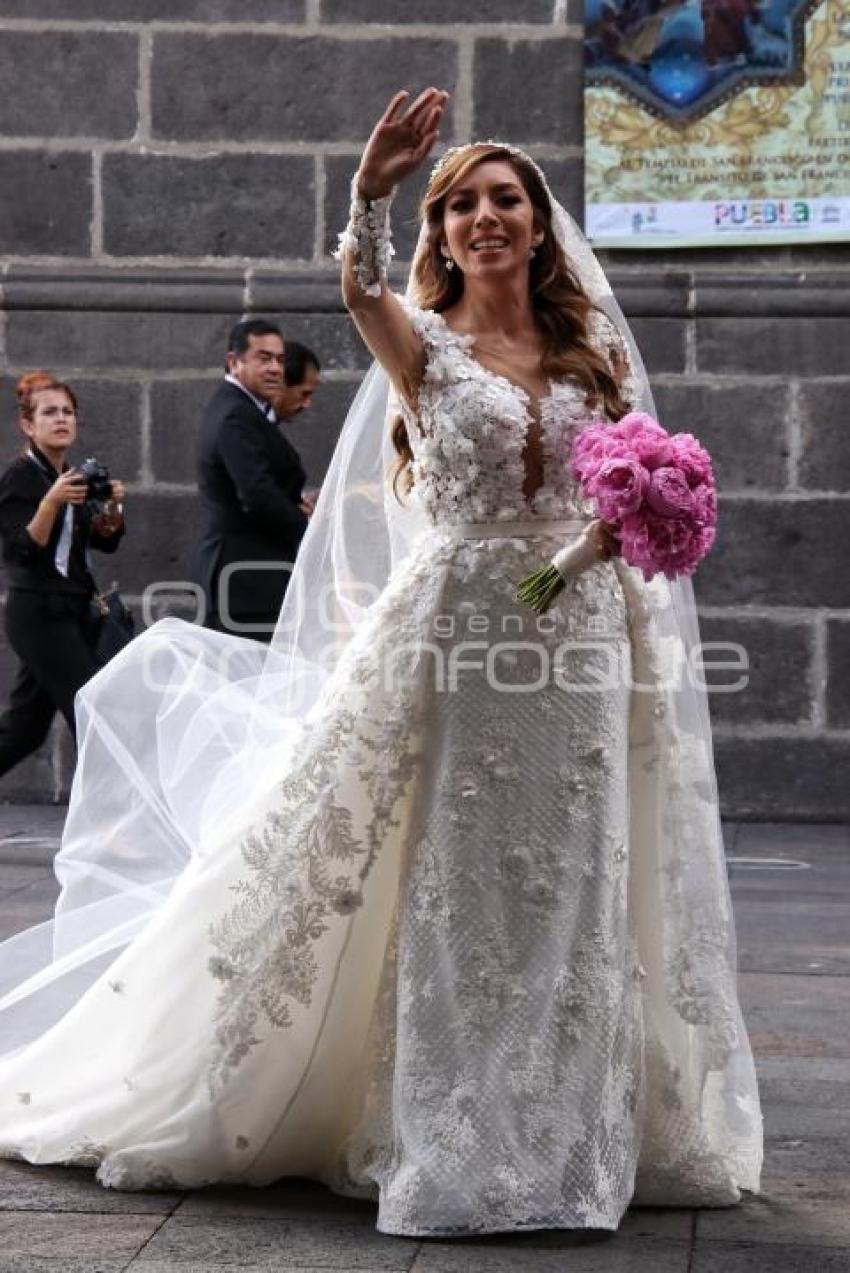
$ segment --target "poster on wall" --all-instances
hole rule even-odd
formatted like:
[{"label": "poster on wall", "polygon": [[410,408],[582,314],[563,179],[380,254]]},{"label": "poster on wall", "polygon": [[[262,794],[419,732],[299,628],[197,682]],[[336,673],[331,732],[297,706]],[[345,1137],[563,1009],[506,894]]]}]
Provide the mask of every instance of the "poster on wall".
[{"label": "poster on wall", "polygon": [[777,244],[850,240],[850,0],[585,0],[585,86],[586,232],[595,246],[635,248]]}]

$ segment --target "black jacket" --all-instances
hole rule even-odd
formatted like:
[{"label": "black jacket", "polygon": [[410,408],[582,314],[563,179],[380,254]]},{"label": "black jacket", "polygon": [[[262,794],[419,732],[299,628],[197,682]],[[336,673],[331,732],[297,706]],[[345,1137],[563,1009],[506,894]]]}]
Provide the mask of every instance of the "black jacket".
[{"label": "black jacket", "polygon": [[102,536],[91,528],[91,512],[86,505],[73,505],[73,535],[66,578],[57,570],[54,559],[64,520],[64,506],[57,514],[47,545],[42,547],[33,540],[25,529],[54,479],[47,459],[37,452],[40,464],[25,456],[18,457],[0,476],[0,536],[9,590],[87,598],[95,592],[96,586],[86,564],[86,548],[93,548],[105,553],[113,553],[124,535],[123,526],[110,536]]},{"label": "black jacket", "polygon": [[[200,501],[201,530],[193,567],[194,578],[204,590],[211,613],[220,614],[218,581],[224,567],[241,562],[268,562],[280,567],[293,561],[309,520],[299,507],[306,475],[297,452],[241,388],[225,380],[216,390],[206,409],[197,444],[197,477]],[[290,574],[284,569],[244,569],[233,572],[227,585],[229,609],[233,617],[277,616]]]}]

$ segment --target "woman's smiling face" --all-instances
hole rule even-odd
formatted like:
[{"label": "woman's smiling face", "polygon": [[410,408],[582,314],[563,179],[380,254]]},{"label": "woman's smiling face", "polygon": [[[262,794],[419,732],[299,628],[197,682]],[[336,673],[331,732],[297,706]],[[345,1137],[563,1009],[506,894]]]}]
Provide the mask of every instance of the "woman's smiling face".
[{"label": "woman's smiling face", "polygon": [[477,164],[446,195],[444,209],[444,250],[467,277],[485,279],[489,277],[501,279],[520,270],[527,271],[531,252],[543,239],[543,232],[536,227],[532,204],[517,173],[509,163],[498,159]]}]

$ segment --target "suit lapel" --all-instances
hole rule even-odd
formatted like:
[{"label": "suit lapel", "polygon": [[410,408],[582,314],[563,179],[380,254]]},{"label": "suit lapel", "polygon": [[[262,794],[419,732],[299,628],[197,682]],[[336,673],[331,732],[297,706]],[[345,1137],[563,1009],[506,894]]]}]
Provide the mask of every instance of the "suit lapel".
[{"label": "suit lapel", "polygon": [[229,381],[222,381],[222,388],[229,396],[231,400],[247,413],[252,421],[261,422],[267,427],[271,427],[268,419],[249,395],[238,386]]},{"label": "suit lapel", "polygon": [[281,431],[279,425],[272,424],[251,398],[237,386],[228,381],[224,381],[222,386],[245,411],[246,417],[262,435],[269,455],[277,459],[297,480],[302,486],[307,477],[297,450]]}]

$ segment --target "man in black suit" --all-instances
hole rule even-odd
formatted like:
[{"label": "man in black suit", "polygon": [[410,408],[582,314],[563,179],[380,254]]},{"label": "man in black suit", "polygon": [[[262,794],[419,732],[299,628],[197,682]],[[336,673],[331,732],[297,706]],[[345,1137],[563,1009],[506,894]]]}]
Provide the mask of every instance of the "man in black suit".
[{"label": "man in black suit", "polygon": [[195,576],[207,599],[206,626],[267,641],[271,638],[301,538],[313,507],[302,495],[306,475],[296,449],[281,435],[272,403],[284,380],[284,340],[278,328],[264,319],[250,319],[236,324],[229,337],[226,376],[207,406],[197,444],[197,476],[203,523],[195,560]]}]

